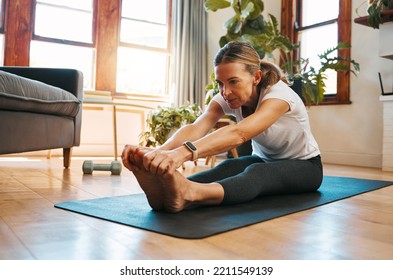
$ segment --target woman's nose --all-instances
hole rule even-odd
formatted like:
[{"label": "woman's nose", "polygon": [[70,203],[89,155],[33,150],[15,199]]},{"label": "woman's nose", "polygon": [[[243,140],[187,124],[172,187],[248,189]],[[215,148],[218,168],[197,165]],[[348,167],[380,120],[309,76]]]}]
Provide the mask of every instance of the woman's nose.
[{"label": "woman's nose", "polygon": [[227,100],[229,93],[230,93],[227,87],[223,86],[222,87],[221,93],[224,99]]}]

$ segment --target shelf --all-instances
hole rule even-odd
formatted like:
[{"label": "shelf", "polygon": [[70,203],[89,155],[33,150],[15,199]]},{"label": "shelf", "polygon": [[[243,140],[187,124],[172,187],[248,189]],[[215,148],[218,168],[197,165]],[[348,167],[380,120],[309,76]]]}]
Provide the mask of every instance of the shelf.
[{"label": "shelf", "polygon": [[[388,9],[390,10],[386,10],[382,11],[381,15],[382,23],[387,22],[392,22],[393,20],[393,9]],[[355,23],[367,26],[369,26],[368,23],[368,16],[362,16],[364,17],[359,17],[354,19],[354,21]]]}]

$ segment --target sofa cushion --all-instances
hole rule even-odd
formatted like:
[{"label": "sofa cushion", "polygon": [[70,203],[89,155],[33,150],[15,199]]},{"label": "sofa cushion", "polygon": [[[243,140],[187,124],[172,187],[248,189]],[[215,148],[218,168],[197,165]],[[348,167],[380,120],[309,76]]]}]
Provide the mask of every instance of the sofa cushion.
[{"label": "sofa cushion", "polygon": [[56,87],[37,81],[15,75],[4,71],[0,71],[0,109],[19,111],[25,111],[73,117],[76,116],[80,108],[81,101],[77,99],[74,95],[60,88]]}]

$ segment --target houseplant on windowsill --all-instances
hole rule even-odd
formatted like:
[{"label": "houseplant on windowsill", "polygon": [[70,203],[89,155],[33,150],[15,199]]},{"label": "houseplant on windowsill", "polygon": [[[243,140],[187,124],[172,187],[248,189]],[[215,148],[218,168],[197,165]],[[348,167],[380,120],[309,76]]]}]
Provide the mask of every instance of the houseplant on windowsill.
[{"label": "houseplant on windowsill", "polygon": [[357,62],[346,57],[338,56],[332,56],[332,54],[339,50],[345,49],[350,47],[350,44],[341,42],[336,47],[330,48],[318,55],[320,64],[320,67],[317,69],[309,65],[309,59],[304,59],[302,58],[298,59],[294,58],[293,53],[298,47],[298,45],[293,45],[293,48],[288,51],[290,52],[282,52],[281,57],[282,62],[281,66],[288,80],[295,83],[296,81],[300,82],[301,86],[300,92],[297,92],[303,99],[308,107],[312,104],[318,104],[323,101],[326,90],[326,86],[325,82],[327,77],[325,72],[329,69],[336,71],[349,71],[356,75],[361,68]]},{"label": "houseplant on windowsill", "polygon": [[[349,44],[339,43],[336,47],[327,50],[319,56],[321,64],[319,70],[309,66],[308,59],[300,59],[293,56],[298,52],[299,44],[293,44],[288,37],[281,34],[277,19],[269,13],[267,21],[262,14],[264,7],[263,1],[259,0],[245,0],[241,1],[235,0],[206,0],[204,4],[206,10],[216,12],[217,10],[231,7],[236,14],[228,19],[224,25],[227,29],[227,33],[219,39],[219,44],[222,48],[228,41],[247,41],[256,49],[261,59],[268,57],[274,58],[273,52],[278,51],[281,62],[281,67],[289,81],[296,83],[300,80],[302,87],[301,92],[298,92],[308,106],[312,104],[318,104],[323,100],[325,91],[326,70],[331,69],[337,71],[350,71],[356,74],[359,69],[359,64],[354,61],[347,58],[338,56],[330,57],[335,51],[349,47]],[[217,91],[215,88],[209,88],[207,93]]]},{"label": "houseplant on windowsill", "polygon": [[388,20],[393,21],[393,16],[391,12],[389,17],[389,15],[384,15],[384,12],[389,10],[393,10],[393,0],[369,0],[364,2],[356,9],[356,13],[360,16],[359,13],[359,9],[367,3],[368,3],[367,12],[367,25],[375,29],[379,29],[379,25],[383,23],[384,21]]},{"label": "houseplant on windowsill", "polygon": [[177,129],[184,125],[193,123],[202,112],[201,107],[197,104],[193,104],[187,103],[181,106],[159,106],[157,109],[150,112],[146,121],[147,131],[143,132],[140,136],[140,145],[149,146],[158,146],[164,144],[166,140],[170,138]]}]

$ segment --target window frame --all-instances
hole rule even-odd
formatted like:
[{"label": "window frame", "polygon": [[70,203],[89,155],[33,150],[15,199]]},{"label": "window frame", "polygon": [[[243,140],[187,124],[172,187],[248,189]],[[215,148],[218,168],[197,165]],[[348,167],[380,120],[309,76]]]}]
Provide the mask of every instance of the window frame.
[{"label": "window frame", "polygon": [[[121,16],[121,8],[122,0],[93,0],[93,10],[92,43],[80,42],[40,36],[35,34],[35,21],[37,0],[28,0],[32,7],[24,10],[24,14],[28,12],[29,16],[30,27],[28,32],[30,33],[28,43],[24,49],[23,64],[28,65],[29,57],[30,42],[33,40],[66,45],[95,48],[96,52],[95,71],[95,90],[101,90],[110,91],[113,97],[120,98],[134,98],[140,100],[159,102],[167,102],[170,98],[170,81],[171,38],[172,0],[166,0],[168,9],[167,16],[167,25],[168,29],[167,36],[167,44],[166,48],[160,48],[127,43],[120,41]],[[112,51],[121,47],[128,47],[164,53],[168,56],[166,70],[168,74],[165,84],[165,93],[160,95],[141,93],[118,92],[116,88],[117,78],[117,51]],[[20,59],[20,57],[15,57],[15,59]],[[24,35],[28,35],[23,31]]]},{"label": "window frame", "polygon": [[[297,42],[298,40],[298,20],[301,16],[301,0],[282,0],[281,5],[282,5],[281,20],[281,29],[282,33],[290,38],[293,42]],[[350,97],[350,71],[337,71],[337,90],[336,94],[330,94],[326,95],[323,101],[319,105],[351,104]],[[351,42],[351,9],[352,5],[351,0],[339,0],[339,14],[337,19],[338,31],[338,42]],[[338,56],[350,57],[351,53],[351,49],[349,47],[348,49],[338,50]]]},{"label": "window frame", "polygon": [[0,19],[0,33],[3,34],[4,34],[5,17],[6,5],[6,0],[1,0],[0,6],[1,4]]},{"label": "window frame", "polygon": [[[119,92],[115,91],[117,96],[130,97],[143,98],[151,100],[162,101],[166,100],[171,97],[169,95],[170,72],[171,56],[171,34],[172,26],[171,28],[172,12],[172,0],[163,0],[167,2],[167,25],[168,29],[167,36],[167,46],[164,48],[149,46],[126,42],[121,41],[120,34],[118,40],[118,47],[130,48],[147,51],[159,52],[167,55],[168,58],[166,68],[167,75],[165,83],[165,94],[152,94],[129,92]],[[122,17],[121,13],[122,6],[120,2],[119,21],[118,28],[120,33]],[[115,84],[118,83],[116,79]]]},{"label": "window frame", "polygon": [[92,31],[92,43],[89,43],[69,40],[63,39],[54,38],[50,37],[42,36],[35,34],[35,18],[36,14],[37,0],[33,0],[32,10],[31,17],[31,27],[32,33],[31,40],[43,41],[44,42],[61,44],[77,46],[84,47],[89,47],[94,48],[95,46],[96,38],[95,33],[96,35],[96,24],[95,24],[97,17],[97,0],[93,0],[93,10]]},{"label": "window frame", "polygon": [[[97,8],[96,10],[98,0],[91,0],[92,8],[91,12],[86,11],[76,8],[48,3],[38,3],[38,0],[31,0],[31,12],[30,27],[31,37],[29,41],[29,48],[28,53],[29,65],[35,65],[32,61],[32,45],[39,42],[44,43],[52,44],[60,46],[64,46],[70,48],[75,48],[87,49],[91,50],[92,57],[91,63],[87,64],[89,69],[84,69],[89,72],[87,73],[82,70],[85,74],[84,84],[84,88],[90,90],[96,86],[96,81],[97,79],[95,75],[97,64],[95,60],[96,44],[96,26]],[[59,8],[63,10],[70,11],[82,11],[88,13],[91,17],[91,38],[88,38],[90,42],[84,41],[78,41],[66,39],[56,38],[48,36],[36,34],[36,16],[37,7],[39,4],[50,7],[54,7]],[[69,65],[64,67],[70,67]]]},{"label": "window frame", "polygon": [[32,40],[42,41],[46,42],[62,44],[77,46],[88,47],[95,48],[96,44],[96,33],[97,35],[96,29],[97,7],[97,0],[93,0],[93,6],[92,33],[92,43],[81,42],[77,41],[62,39],[55,38],[37,35],[35,33],[35,21],[37,2],[36,0],[33,0],[32,11],[31,29],[32,31]]}]

